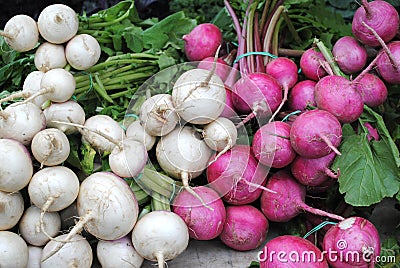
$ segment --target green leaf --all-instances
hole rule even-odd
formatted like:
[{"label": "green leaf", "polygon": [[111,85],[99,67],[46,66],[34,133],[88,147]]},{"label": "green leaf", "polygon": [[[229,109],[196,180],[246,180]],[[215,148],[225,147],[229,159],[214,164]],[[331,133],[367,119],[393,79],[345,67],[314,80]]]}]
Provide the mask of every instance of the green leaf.
[{"label": "green leaf", "polygon": [[96,150],[86,143],[83,143],[81,147],[81,153],[83,157],[81,161],[81,165],[82,169],[86,174],[90,174],[93,173],[94,167],[94,161],[96,154]]}]

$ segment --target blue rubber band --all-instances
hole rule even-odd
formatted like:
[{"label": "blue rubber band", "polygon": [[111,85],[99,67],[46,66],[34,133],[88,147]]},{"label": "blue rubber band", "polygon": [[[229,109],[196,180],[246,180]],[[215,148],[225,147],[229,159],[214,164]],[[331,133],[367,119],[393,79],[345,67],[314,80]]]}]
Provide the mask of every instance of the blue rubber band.
[{"label": "blue rubber band", "polygon": [[325,221],[323,222],[312,229],[302,237],[305,238],[306,238],[311,234],[321,229],[325,226],[331,224],[331,225],[335,225],[338,223],[333,222]]},{"label": "blue rubber band", "polygon": [[285,116],[282,120],[283,122],[287,121],[287,120],[290,116],[295,115],[301,112],[301,110],[297,110],[293,112],[292,112]]},{"label": "blue rubber band", "polygon": [[125,114],[124,118],[125,117],[132,117],[136,119],[137,120],[139,120],[139,116],[135,114]]},{"label": "blue rubber band", "polygon": [[279,57],[268,52],[248,52],[243,54],[242,54],[237,57],[234,62],[235,63],[237,63],[241,58],[251,55],[259,55],[268,56],[272,58],[277,58]]}]

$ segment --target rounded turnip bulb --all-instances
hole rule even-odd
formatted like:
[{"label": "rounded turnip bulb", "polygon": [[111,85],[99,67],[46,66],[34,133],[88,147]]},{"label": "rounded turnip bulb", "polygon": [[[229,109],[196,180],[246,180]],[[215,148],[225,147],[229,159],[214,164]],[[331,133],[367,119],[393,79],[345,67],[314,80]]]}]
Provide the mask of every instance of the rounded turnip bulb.
[{"label": "rounded turnip bulb", "polygon": [[13,232],[7,231],[0,231],[0,259],[2,267],[13,268],[17,268],[26,267],[28,264],[29,255],[28,251],[28,247],[26,243],[20,236]]},{"label": "rounded turnip bulb", "polygon": [[36,67],[39,71],[46,72],[52,69],[57,68],[64,68],[67,63],[64,46],[60,44],[55,44],[48,42],[44,42],[37,48],[34,57],[34,63]]},{"label": "rounded turnip bulb", "polygon": [[[23,83],[22,91],[27,93],[29,96],[33,94],[35,94],[41,90],[41,86],[40,85],[42,77],[43,79],[44,72],[42,71],[33,71],[27,75]],[[46,96],[44,95],[40,95],[30,101],[40,107],[48,100]]]},{"label": "rounded turnip bulb", "polygon": [[137,140],[145,145],[147,151],[151,150],[153,147],[156,141],[156,137],[151,135],[144,129],[139,120],[137,120],[130,124],[127,128],[125,132],[126,134],[126,138],[131,139]]},{"label": "rounded turnip bulb", "polygon": [[11,193],[0,191],[0,231],[11,229],[13,227],[17,224],[24,212],[24,201],[21,193],[18,191]]},{"label": "rounded turnip bulb", "polygon": [[232,121],[224,117],[220,117],[206,125],[203,130],[203,134],[204,140],[209,147],[213,150],[220,152],[221,151],[225,151],[233,147],[236,143],[238,134],[237,129],[235,125]]},{"label": "rounded turnip bulb", "polygon": [[65,48],[65,54],[67,62],[74,68],[77,70],[86,70],[96,64],[100,58],[101,50],[99,42],[92,36],[88,34],[78,34],[69,40]]},{"label": "rounded turnip bulb", "polygon": [[5,23],[4,30],[5,40],[8,46],[14,50],[20,52],[25,52],[33,49],[38,44],[39,38],[39,33],[37,24],[35,20],[29,16],[23,14],[19,14],[14,16]]}]

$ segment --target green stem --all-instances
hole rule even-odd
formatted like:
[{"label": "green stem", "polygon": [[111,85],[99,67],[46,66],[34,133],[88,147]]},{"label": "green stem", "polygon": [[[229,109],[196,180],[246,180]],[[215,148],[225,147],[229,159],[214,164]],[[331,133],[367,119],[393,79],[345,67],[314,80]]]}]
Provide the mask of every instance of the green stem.
[{"label": "green stem", "polygon": [[331,67],[334,74],[340,76],[344,76],[342,77],[348,78],[340,69],[335,60],[330,50],[325,46],[323,42],[315,38],[314,41],[320,51],[323,55],[325,59]]},{"label": "green stem", "polygon": [[155,193],[152,194],[151,205],[151,210],[154,211],[171,211],[170,202],[168,198],[155,192]]},{"label": "green stem", "polygon": [[103,28],[120,22],[125,19],[129,17],[130,11],[134,6],[134,1],[132,1],[132,3],[125,13],[121,16],[114,20],[110,21],[101,22],[95,23],[90,23],[90,28],[92,29],[99,28]]},{"label": "green stem", "polygon": [[96,91],[100,96],[106,100],[111,103],[113,103],[113,100],[107,93],[102,82],[99,77],[98,74],[95,74],[95,79],[96,83],[93,84],[93,86]]},{"label": "green stem", "polygon": [[283,13],[283,17],[288,27],[289,31],[292,35],[294,39],[297,44],[301,44],[302,41],[291,20],[289,16],[288,15],[288,10],[285,10]]},{"label": "green stem", "polygon": [[[285,8],[284,6],[279,6],[276,10],[272,17],[265,36],[263,47],[263,51],[272,53],[271,52],[271,48],[272,44],[271,45],[272,38],[275,28],[280,16]],[[265,64],[269,62],[269,57],[265,57]]]}]

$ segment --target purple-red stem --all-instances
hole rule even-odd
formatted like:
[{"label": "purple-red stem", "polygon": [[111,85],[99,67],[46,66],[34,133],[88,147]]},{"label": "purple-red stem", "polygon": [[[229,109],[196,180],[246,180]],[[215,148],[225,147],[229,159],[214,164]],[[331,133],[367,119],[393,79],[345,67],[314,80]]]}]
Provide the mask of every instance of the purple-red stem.
[{"label": "purple-red stem", "polygon": [[[261,42],[259,29],[258,14],[259,16],[258,12],[255,13],[254,30],[254,48],[256,52],[260,52],[262,51],[262,47]],[[265,72],[265,66],[263,63],[263,56],[261,55],[256,55],[256,64],[255,68],[256,72]]]},{"label": "purple-red stem", "polygon": [[303,202],[299,204],[298,203],[298,208],[303,209],[303,210],[316,215],[327,217],[341,221],[345,219],[341,216],[335,214],[329,213],[325,211],[319,209],[313,208],[309,206]]},{"label": "purple-red stem", "polygon": [[326,167],[324,171],[326,175],[330,177],[330,178],[337,179],[339,178],[340,174],[340,169],[338,168],[336,172],[327,167]]},{"label": "purple-red stem", "polygon": [[328,146],[330,148],[338,155],[341,155],[340,151],[334,146],[333,145],[331,141],[330,142],[329,138],[324,135],[321,135],[320,137]]},{"label": "purple-red stem", "polygon": [[365,11],[366,15],[367,18],[370,19],[372,15],[371,10],[370,8],[367,0],[362,0],[362,5]]},{"label": "purple-red stem", "polygon": [[378,53],[376,56],[370,63],[356,78],[352,80],[352,83],[358,83],[365,75],[367,73],[375,66],[378,59],[381,55],[381,53]]}]

